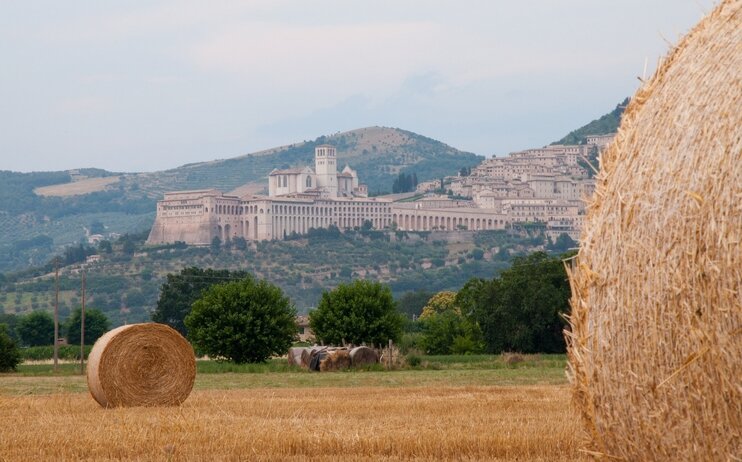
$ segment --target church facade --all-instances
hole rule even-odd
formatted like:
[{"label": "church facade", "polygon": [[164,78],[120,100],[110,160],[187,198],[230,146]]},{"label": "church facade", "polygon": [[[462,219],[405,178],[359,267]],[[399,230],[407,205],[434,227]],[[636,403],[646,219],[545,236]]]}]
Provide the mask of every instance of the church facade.
[{"label": "church facade", "polygon": [[168,192],[158,204],[156,218],[147,242],[153,244],[181,241],[196,245],[208,245],[216,237],[223,241],[240,237],[249,240],[266,240],[281,239],[293,233],[304,234],[311,228],[324,228],[334,225],[341,229],[350,229],[362,226],[368,219],[374,228],[381,229],[392,225],[391,200],[368,197],[366,186],[360,183],[356,172],[348,166],[338,173],[336,150],[333,146],[323,145],[315,148],[315,168],[306,167],[286,170],[274,169],[269,175],[268,196],[245,195],[240,197],[225,194],[214,189]]}]

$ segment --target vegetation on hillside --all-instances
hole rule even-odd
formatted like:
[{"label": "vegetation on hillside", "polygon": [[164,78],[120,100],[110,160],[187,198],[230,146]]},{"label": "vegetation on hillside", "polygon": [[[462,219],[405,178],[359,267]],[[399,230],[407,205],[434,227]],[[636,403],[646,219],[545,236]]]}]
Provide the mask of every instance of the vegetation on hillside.
[{"label": "vegetation on hillside", "polygon": [[587,124],[571,132],[563,138],[551,144],[585,144],[587,135],[595,135],[615,133],[618,129],[623,112],[629,102],[629,98],[626,98],[614,108],[614,110]]},{"label": "vegetation on hillside", "polygon": [[392,193],[403,193],[408,192],[415,191],[418,182],[416,174],[414,172],[410,174],[400,173],[394,181],[392,185]]},{"label": "vegetation on hillside", "polygon": [[[187,246],[181,243],[153,246],[145,246],[146,232],[123,236],[112,242],[101,242],[96,250],[100,256],[100,262],[87,265],[86,297],[87,305],[101,309],[115,327],[124,323],[148,321],[155,308],[167,276],[193,266],[218,270],[245,271],[278,285],[292,300],[301,313],[317,305],[323,291],[357,279],[375,280],[389,285],[395,297],[423,288],[433,293],[443,290],[458,290],[472,277],[490,278],[509,266],[511,255],[524,254],[535,248],[542,248],[547,243],[538,230],[533,234],[498,231],[469,232],[469,242],[440,242],[434,232],[385,232],[361,229],[342,233],[335,229],[317,229],[304,236],[289,236],[288,240],[269,242],[246,242],[243,247],[230,242],[216,248]],[[16,273],[6,273],[0,277],[0,312],[19,314],[37,310],[52,311],[54,307],[54,265],[45,265]],[[80,263],[60,267],[60,316],[63,321],[82,301]]]}]

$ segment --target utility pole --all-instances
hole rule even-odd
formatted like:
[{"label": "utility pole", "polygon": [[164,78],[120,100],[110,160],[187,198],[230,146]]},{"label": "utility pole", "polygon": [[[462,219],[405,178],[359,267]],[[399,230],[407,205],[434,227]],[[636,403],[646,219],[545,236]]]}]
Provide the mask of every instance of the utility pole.
[{"label": "utility pole", "polygon": [[58,317],[59,313],[59,262],[58,258],[55,258],[55,296],[54,319],[54,334],[53,357],[53,361],[54,365],[53,369],[55,373],[58,371],[58,345],[59,325],[59,321]]},{"label": "utility pole", "polygon": [[84,358],[85,320],[85,299],[86,295],[85,291],[86,275],[84,268],[82,271],[82,293],[81,316],[81,321],[80,344],[80,352],[81,356],[80,361],[80,371],[81,375],[84,375]]}]

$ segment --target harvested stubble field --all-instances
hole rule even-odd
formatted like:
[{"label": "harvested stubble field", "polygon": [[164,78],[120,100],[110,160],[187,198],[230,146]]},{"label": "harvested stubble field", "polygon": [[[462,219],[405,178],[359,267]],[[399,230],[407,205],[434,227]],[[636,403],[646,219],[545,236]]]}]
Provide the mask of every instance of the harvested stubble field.
[{"label": "harvested stubble field", "polygon": [[87,394],[80,376],[0,376],[0,460],[317,460],[422,460],[569,461],[581,459],[579,424],[569,405],[569,391],[564,381],[548,371],[535,372],[526,368],[501,370],[373,371],[326,373],[283,372],[199,374],[194,392],[181,407],[103,409]]}]

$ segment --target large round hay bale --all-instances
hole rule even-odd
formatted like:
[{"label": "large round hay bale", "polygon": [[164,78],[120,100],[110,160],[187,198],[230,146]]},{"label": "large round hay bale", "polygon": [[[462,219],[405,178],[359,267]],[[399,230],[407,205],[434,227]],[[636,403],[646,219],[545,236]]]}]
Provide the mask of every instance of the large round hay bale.
[{"label": "large round hay bale", "polygon": [[302,356],[305,350],[308,350],[308,348],[300,347],[293,347],[288,350],[287,359],[289,366],[302,366]]},{"label": "large round hay bale", "polygon": [[314,346],[309,351],[309,358],[308,369],[312,371],[320,371],[320,362],[326,357],[327,351],[327,347]]},{"label": "large round hay bale", "polygon": [[325,355],[320,361],[319,366],[319,370],[323,372],[336,371],[347,369],[351,367],[351,361],[348,349],[337,349],[335,350],[327,350]]},{"label": "large round hay bale", "polygon": [[350,355],[351,363],[353,367],[361,367],[367,365],[374,364],[378,363],[379,358],[377,353],[374,349],[364,346],[359,346],[351,349],[349,355]]},{"label": "large round hay bale", "polygon": [[301,365],[304,369],[305,368],[309,369],[310,365],[312,350],[311,348],[308,348],[303,351],[302,350],[301,359]]},{"label": "large round hay bale", "polygon": [[166,325],[154,323],[144,323],[124,326],[111,330],[98,339],[90,352],[87,369],[88,386],[92,396],[102,407],[143,406],[163,406],[180,404],[189,396],[195,380],[196,368],[194,352],[190,344],[175,330]]},{"label": "large round hay bale", "polygon": [[579,254],[570,269],[573,294],[569,348],[570,371],[575,401],[591,438],[593,451],[618,460],[692,461],[735,460],[742,452],[742,0],[723,1],[686,36],[661,63],[653,78],[642,86],[625,111],[617,138],[601,157],[601,169],[583,229]]}]

